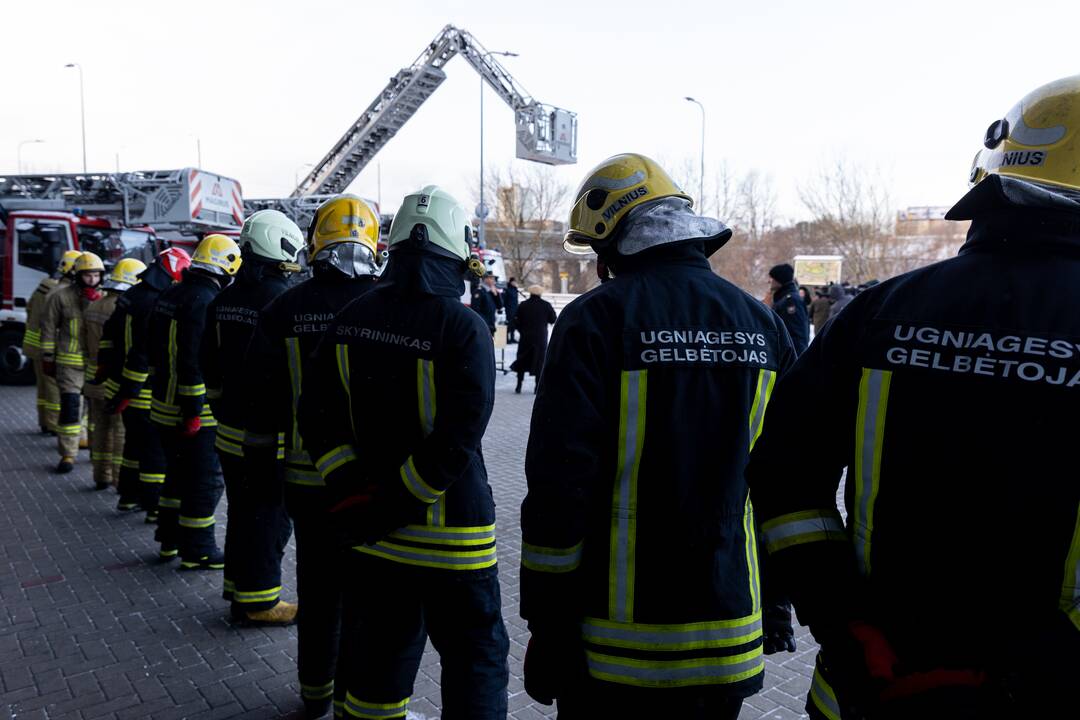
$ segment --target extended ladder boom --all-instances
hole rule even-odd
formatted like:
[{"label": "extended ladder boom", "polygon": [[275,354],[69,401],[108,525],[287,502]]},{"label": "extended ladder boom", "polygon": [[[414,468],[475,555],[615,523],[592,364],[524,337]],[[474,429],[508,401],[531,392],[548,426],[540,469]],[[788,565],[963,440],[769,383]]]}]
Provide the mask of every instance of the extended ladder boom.
[{"label": "extended ladder boom", "polygon": [[470,34],[448,24],[413,64],[397,73],[380,94],[291,194],[294,199],[307,195],[330,195],[343,192],[377,153],[416,112],[446,78],[443,66],[458,53],[462,54],[469,63],[515,112],[517,128],[517,157],[550,164],[576,163],[576,115],[568,111],[539,103],[529,96],[510,75]]}]

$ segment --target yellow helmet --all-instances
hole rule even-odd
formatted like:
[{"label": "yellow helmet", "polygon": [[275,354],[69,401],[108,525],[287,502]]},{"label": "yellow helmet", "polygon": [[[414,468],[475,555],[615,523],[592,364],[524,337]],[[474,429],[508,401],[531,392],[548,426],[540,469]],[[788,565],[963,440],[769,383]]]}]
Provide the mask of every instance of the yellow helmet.
[{"label": "yellow helmet", "polygon": [[667,197],[680,197],[692,205],[693,199],[681,190],[659,165],[644,155],[629,153],[614,156],[602,162],[590,171],[574,196],[575,201],[571,211],[569,227],[564,237],[564,248],[571,253],[584,254],[608,243],[620,221],[635,207]]},{"label": "yellow helmet", "polygon": [[191,260],[191,266],[214,274],[221,275],[234,276],[240,268],[242,260],[239,247],[231,238],[220,234],[210,234],[203,238],[195,250]]},{"label": "yellow helmet", "polygon": [[125,291],[140,281],[138,276],[146,269],[146,265],[138,259],[132,258],[122,258],[113,268],[108,278],[103,284],[103,288],[121,291]]},{"label": "yellow helmet", "polygon": [[97,271],[102,273],[106,270],[104,264],[99,256],[91,252],[82,252],[75,261],[72,270],[74,274]]},{"label": "yellow helmet", "polygon": [[76,260],[83,254],[79,251],[73,250],[68,250],[63,253],[57,267],[57,272],[62,275],[66,275],[73,271]]},{"label": "yellow helmet", "polygon": [[1014,177],[1035,183],[1080,191],[1080,75],[1074,75],[1045,85],[1028,94],[1002,118],[991,123],[984,137],[984,148],[976,155],[969,177],[970,184],[975,185],[991,174]]},{"label": "yellow helmet", "polygon": [[371,251],[372,257],[376,256],[380,229],[378,216],[368,203],[355,195],[341,194],[327,200],[320,205],[311,221],[308,230],[309,258],[313,260],[325,249],[333,244],[345,242],[361,243]]}]

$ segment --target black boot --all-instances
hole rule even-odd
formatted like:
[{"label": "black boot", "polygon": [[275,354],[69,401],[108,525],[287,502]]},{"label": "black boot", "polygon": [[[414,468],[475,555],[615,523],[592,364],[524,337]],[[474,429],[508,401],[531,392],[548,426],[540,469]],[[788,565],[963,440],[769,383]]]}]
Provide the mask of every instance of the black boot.
[{"label": "black boot", "polygon": [[515,391],[516,394],[520,394],[522,390],[523,379],[523,375],[518,375],[517,380]]}]

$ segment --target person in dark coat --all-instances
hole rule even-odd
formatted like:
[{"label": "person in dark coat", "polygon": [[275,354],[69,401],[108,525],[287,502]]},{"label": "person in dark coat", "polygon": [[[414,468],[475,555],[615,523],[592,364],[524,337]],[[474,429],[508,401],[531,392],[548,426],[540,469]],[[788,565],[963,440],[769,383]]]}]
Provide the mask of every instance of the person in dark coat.
[{"label": "person in dark coat", "polygon": [[512,344],[518,342],[514,336],[517,330],[516,315],[519,304],[519,289],[516,283],[516,278],[511,277],[508,282],[506,289],[502,297],[505,310],[507,325],[507,343]]},{"label": "person in dark coat", "polygon": [[780,316],[788,330],[796,349],[799,354],[805,351],[809,343],[809,320],[805,304],[800,297],[794,275],[794,268],[788,263],[773,266],[769,271],[770,283],[770,290],[772,294],[772,309]]},{"label": "person in dark coat", "polygon": [[492,336],[495,332],[497,311],[502,308],[502,301],[498,290],[495,285],[495,277],[489,272],[471,293],[471,308],[482,317],[489,329]]},{"label": "person in dark coat", "polygon": [[831,301],[826,290],[820,288],[814,291],[816,296],[810,307],[810,314],[812,323],[814,327],[815,334],[820,334],[825,324],[829,319],[831,308]]},{"label": "person in dark coat", "polygon": [[548,325],[556,323],[556,316],[553,306],[542,298],[543,288],[538,285],[528,287],[529,297],[518,308],[516,318],[517,327],[520,331],[521,337],[516,360],[511,364],[511,369],[517,373],[517,383],[515,392],[520,394],[525,374],[529,373],[538,379],[543,368],[548,342]]}]

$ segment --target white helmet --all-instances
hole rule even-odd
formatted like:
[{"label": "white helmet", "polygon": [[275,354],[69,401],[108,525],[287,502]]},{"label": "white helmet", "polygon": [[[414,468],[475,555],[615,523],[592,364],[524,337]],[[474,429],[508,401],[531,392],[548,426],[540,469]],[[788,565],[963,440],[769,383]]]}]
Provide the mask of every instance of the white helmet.
[{"label": "white helmet", "polygon": [[472,228],[465,208],[446,191],[435,185],[430,185],[406,196],[392,223],[388,241],[388,251],[393,252],[398,245],[409,238],[418,224],[426,227],[426,238],[434,252],[467,261],[470,256]]},{"label": "white helmet", "polygon": [[295,263],[298,254],[305,244],[304,236],[298,226],[284,214],[276,210],[264,209],[256,212],[246,218],[242,227],[238,243],[242,251],[249,251],[256,256],[272,261],[284,263]]}]

